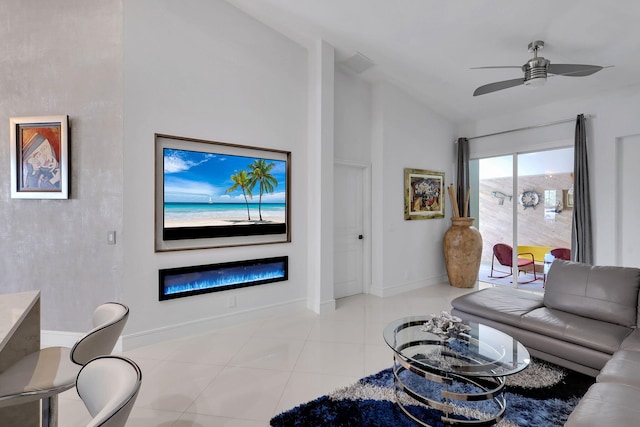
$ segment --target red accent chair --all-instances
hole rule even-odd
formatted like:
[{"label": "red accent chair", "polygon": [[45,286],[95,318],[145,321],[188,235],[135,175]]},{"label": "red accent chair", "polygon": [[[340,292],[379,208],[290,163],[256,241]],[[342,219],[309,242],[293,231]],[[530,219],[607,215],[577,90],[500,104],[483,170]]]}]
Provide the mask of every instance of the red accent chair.
[{"label": "red accent chair", "polygon": [[[493,246],[493,253],[491,271],[490,277],[495,278],[503,278],[513,275],[513,270],[512,259],[513,249],[510,245],[499,243]],[[527,272],[526,267],[531,266],[531,270],[533,273],[533,279],[529,281],[519,283],[530,283],[538,279],[537,278],[535,268],[535,261],[533,253],[522,253],[518,255],[517,262],[518,274],[522,271]],[[503,276],[494,276],[494,262],[497,258],[499,264],[510,268],[510,272]]]},{"label": "red accent chair", "polygon": [[555,248],[550,251],[550,252],[552,256],[556,259],[571,261],[571,250],[567,248]]},{"label": "red accent chair", "polygon": [[[567,248],[554,248],[549,252],[553,258],[549,264],[551,264],[553,259],[559,259],[569,261],[571,261],[571,250]],[[545,258],[545,270],[543,282],[544,282],[543,287],[546,282],[547,270],[550,265],[547,265],[547,261]]]}]

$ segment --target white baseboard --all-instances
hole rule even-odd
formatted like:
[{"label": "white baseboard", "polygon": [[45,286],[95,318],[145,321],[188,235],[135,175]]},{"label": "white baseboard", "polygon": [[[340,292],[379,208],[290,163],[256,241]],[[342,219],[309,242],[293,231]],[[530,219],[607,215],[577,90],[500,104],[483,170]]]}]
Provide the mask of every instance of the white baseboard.
[{"label": "white baseboard", "polygon": [[162,341],[176,339],[182,337],[199,334],[249,321],[256,320],[279,315],[283,315],[297,311],[306,310],[306,297],[301,299],[259,308],[240,311],[181,323],[124,335],[121,338],[124,349],[129,350],[143,346],[157,343]]},{"label": "white baseboard", "polygon": [[331,299],[320,304],[320,310],[318,314],[324,314],[329,313],[335,311],[336,307],[336,301],[335,299]]},{"label": "white baseboard", "polygon": [[[59,346],[72,348],[78,340],[84,336],[84,333],[67,332],[63,331],[41,330],[41,348],[48,347]],[[120,337],[114,349],[114,352],[121,352],[123,348],[123,344],[122,337]]]},{"label": "white baseboard", "polygon": [[[119,338],[114,349],[114,353],[120,352],[166,340],[202,333],[248,321],[284,314],[306,309],[306,299],[297,300],[270,306],[236,312],[182,323],[145,331],[124,335]],[[41,347],[62,346],[71,348],[85,334],[76,332],[41,330]],[[335,300],[333,302],[335,310]]]},{"label": "white baseboard", "polygon": [[372,285],[370,289],[370,294],[383,298],[397,295],[426,287],[448,282],[448,276],[446,274],[439,276],[415,281],[407,282],[391,286],[383,287],[379,285]]}]

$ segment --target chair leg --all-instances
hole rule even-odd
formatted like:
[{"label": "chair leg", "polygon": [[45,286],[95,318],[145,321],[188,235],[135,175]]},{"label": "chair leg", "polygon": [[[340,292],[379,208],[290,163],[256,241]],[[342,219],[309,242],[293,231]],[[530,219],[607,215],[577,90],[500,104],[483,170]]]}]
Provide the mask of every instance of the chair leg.
[{"label": "chair leg", "polygon": [[490,277],[493,277],[494,265],[494,261],[495,257],[493,256],[492,255],[492,259],[491,270]]},{"label": "chair leg", "polygon": [[513,273],[513,268],[510,269],[510,273],[507,274],[503,276],[494,276],[494,267],[495,255],[493,255],[492,258],[491,272],[489,277],[494,278],[503,278],[511,276]]},{"label": "chair leg", "polygon": [[[532,269],[533,275],[533,279],[528,281],[522,282],[519,281],[518,283],[521,284],[526,284],[531,283],[537,280],[538,280],[535,269],[535,264],[533,264]],[[518,269],[518,276],[519,278],[519,274],[522,270],[526,274],[529,273],[525,270],[523,270]],[[543,286],[544,288],[544,285]]]},{"label": "chair leg", "polygon": [[56,394],[41,400],[42,410],[42,427],[58,427],[58,395]]}]

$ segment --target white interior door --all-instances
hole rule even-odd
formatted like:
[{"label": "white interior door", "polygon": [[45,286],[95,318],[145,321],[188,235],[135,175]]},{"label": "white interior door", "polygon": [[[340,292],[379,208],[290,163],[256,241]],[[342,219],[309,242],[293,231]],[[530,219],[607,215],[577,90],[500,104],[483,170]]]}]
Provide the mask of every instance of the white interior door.
[{"label": "white interior door", "polygon": [[364,220],[364,171],[363,167],[336,164],[334,171],[334,298],[340,298],[363,293],[363,274],[364,234],[363,226]]}]

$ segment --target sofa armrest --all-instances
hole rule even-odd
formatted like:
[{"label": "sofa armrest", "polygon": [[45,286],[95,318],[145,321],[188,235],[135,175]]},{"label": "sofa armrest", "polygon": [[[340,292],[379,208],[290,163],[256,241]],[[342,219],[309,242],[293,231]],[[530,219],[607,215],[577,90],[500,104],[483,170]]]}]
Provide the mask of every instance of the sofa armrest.
[{"label": "sofa armrest", "polygon": [[620,350],[629,350],[636,351],[640,352],[640,329],[634,329],[632,333],[623,341],[620,347]]}]

